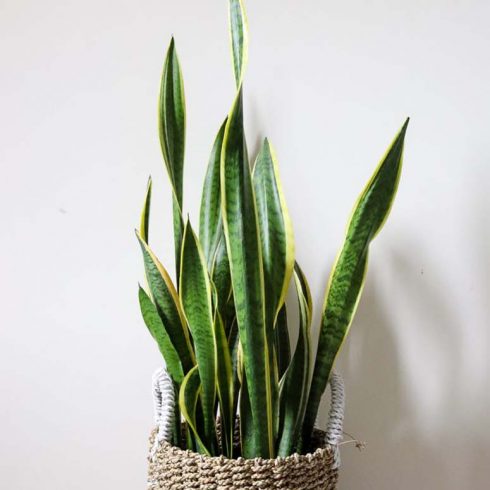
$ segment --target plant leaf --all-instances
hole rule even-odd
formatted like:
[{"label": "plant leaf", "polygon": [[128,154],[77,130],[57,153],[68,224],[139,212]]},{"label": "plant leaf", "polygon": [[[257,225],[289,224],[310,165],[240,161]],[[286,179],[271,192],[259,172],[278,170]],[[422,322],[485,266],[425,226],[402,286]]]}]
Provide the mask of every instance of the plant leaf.
[{"label": "plant leaf", "polygon": [[226,122],[226,118],[219,130],[214,142],[209,161],[202,193],[200,212],[200,220],[199,235],[204,254],[208,265],[208,269],[211,270],[213,261],[219,241],[222,235],[221,211],[220,200],[220,164],[221,150]]},{"label": "plant leaf", "polygon": [[167,369],[174,382],[180,385],[184,376],[183,370],[178,353],[172,343],[159,315],[156,307],[142,287],[139,285],[139,299],[141,312],[146,325],[151,334],[158,344],[160,351],[164,358]]},{"label": "plant leaf", "polygon": [[216,345],[212,299],[212,291],[204,256],[197,238],[188,220],[184,230],[182,250],[181,267],[180,296],[185,315],[187,319],[194,343],[202,390],[201,396],[203,412],[205,440],[207,447],[212,449],[213,445],[215,420],[214,413],[216,394],[217,374]]},{"label": "plant leaf", "polygon": [[224,233],[222,228],[222,235],[217,247],[211,270],[212,281],[216,288],[217,296],[217,305],[220,313],[225,324],[225,330],[229,330],[231,318],[229,318],[229,304],[232,299],[232,290],[230,268]]},{"label": "plant leaf", "polygon": [[300,319],[300,326],[298,342],[291,362],[286,372],[280,395],[281,418],[280,437],[278,452],[278,456],[287,457],[295,451],[297,442],[300,435],[308,399],[310,368],[310,331],[312,315],[312,303],[310,291],[305,276],[297,263],[294,272],[294,279],[297,293]]},{"label": "plant leaf", "polygon": [[217,355],[218,363],[217,381],[218,395],[220,404],[222,448],[225,455],[232,459],[233,455],[234,415],[233,411],[234,389],[230,351],[225,333],[223,322],[220,314],[216,311],[215,320],[215,332],[218,356]]},{"label": "plant leaf", "polygon": [[241,93],[241,88],[227,122],[222,152],[221,169],[222,213],[238,324],[244,355],[244,364],[249,390],[252,414],[255,428],[254,433],[261,457],[273,457],[274,452],[272,386],[271,371],[265,313],[264,283],[257,215],[243,128]]},{"label": "plant leaf", "polygon": [[275,348],[277,355],[278,375],[281,380],[289,365],[291,360],[291,350],[286,307],[285,303],[279,311],[274,331],[275,343]]},{"label": "plant leaf", "polygon": [[151,177],[149,177],[147,186],[147,190],[145,195],[145,199],[140,221],[140,235],[145,243],[149,243],[149,225],[150,211],[151,201],[152,185],[152,181]]},{"label": "plant leaf", "polygon": [[271,458],[274,454],[274,405],[272,395],[273,373],[271,368],[265,312],[264,283],[256,207],[251,175],[246,146],[243,123],[242,82],[247,55],[247,43],[246,20],[242,2],[238,0],[230,0],[230,26],[233,61],[237,86],[237,93],[226,124],[221,157],[221,197],[223,221],[232,281],[232,285],[241,345],[243,350],[244,368],[249,390],[251,411],[254,425],[253,436],[255,441],[248,441],[257,448],[257,456]]},{"label": "plant leaf", "polygon": [[193,351],[185,318],[181,308],[178,295],[168,273],[148,246],[141,237],[137,231],[136,233],[142,250],[146,276],[151,294],[159,314],[170,338],[178,353],[181,360],[185,374],[194,366],[195,362]]},{"label": "plant leaf", "polygon": [[166,56],[161,83],[159,99],[159,134],[161,147],[172,188],[173,196],[172,200],[173,206],[173,216],[176,266],[177,272],[177,284],[179,279],[181,247],[181,243],[183,231],[182,211],[183,201],[183,175],[185,144],[186,120],[185,99],[183,81],[180,65],[175,47],[174,39],[172,37]]},{"label": "plant leaf", "polygon": [[312,432],[322,394],[325,390],[335,359],[350,328],[363,287],[366,270],[369,244],[381,229],[390,211],[398,185],[402,164],[404,139],[408,123],[407,119],[357,201],[348,225],[345,241],[332,270],[326,292],[318,348],[303,431],[303,440],[308,440]]},{"label": "plant leaf", "polygon": [[242,0],[229,0],[229,27],[231,40],[232,58],[236,84],[238,89],[242,83],[244,71],[248,60],[248,32],[246,14]]},{"label": "plant leaf", "polygon": [[[277,161],[274,151],[268,140],[265,139],[256,160],[253,173],[253,180],[259,225],[264,276],[266,318],[270,363],[273,372],[272,393],[272,400],[277,412],[279,397],[278,389],[279,371],[277,352],[274,352],[276,335],[274,328],[276,324],[277,314],[284,303],[288,287],[294,266],[294,243],[292,227],[286,205],[279,176]],[[276,419],[275,433],[277,432],[279,419]]]},{"label": "plant leaf", "polygon": [[197,365],[188,372],[183,381],[179,393],[179,404],[182,415],[190,428],[195,438],[198,452],[211,457],[211,452],[210,450],[203,441],[197,427],[196,415],[197,405],[201,391],[201,382]]},{"label": "plant leaf", "polygon": [[284,303],[294,266],[294,241],[292,227],[285,201],[279,176],[277,161],[274,151],[268,140],[265,139],[254,165],[253,180],[260,233],[266,297],[266,320],[268,324],[275,324],[277,313]]}]

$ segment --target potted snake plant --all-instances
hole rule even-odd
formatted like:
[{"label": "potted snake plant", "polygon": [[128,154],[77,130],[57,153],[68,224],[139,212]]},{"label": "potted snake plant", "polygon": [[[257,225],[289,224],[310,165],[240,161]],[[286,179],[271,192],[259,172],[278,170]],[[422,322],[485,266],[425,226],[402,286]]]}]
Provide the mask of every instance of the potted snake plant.
[{"label": "potted snake plant", "polygon": [[[159,135],[163,156],[171,185],[176,269],[173,280],[148,243],[152,181],[148,185],[137,236],[143,255],[146,288],[138,287],[142,316],[163,357],[164,367],[155,374],[154,384],[157,427],[152,435],[149,463],[149,488],[186,489],[285,488],[334,489],[338,478],[338,444],[342,434],[343,390],[340,378],[333,370],[335,359],[351,325],[361,293],[366,272],[369,246],[388,216],[399,182],[407,120],[402,126],[354,206],[345,237],[328,281],[322,313],[318,345],[314,348],[311,341],[312,303],[308,282],[295,258],[293,231],[280,180],[275,152],[269,140],[265,139],[251,166],[246,144],[243,120],[243,82],[247,60],[248,36],[243,0],[229,0],[229,23],[236,92],[229,113],[217,133],[210,156],[202,193],[198,232],[183,215],[183,177],[186,117],[183,80],[174,40],[170,42],[164,66],[159,99]],[[320,402],[329,382],[332,394],[329,424],[323,430],[314,428]],[[285,298],[290,287],[295,290],[299,312],[298,324],[292,324]],[[289,330],[300,331],[296,346],[291,346]]]}]

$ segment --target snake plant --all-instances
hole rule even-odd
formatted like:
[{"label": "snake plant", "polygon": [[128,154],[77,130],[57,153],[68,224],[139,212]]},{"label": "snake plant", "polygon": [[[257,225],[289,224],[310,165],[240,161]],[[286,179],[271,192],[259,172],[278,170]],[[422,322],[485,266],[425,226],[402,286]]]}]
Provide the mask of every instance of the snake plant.
[{"label": "snake plant", "polygon": [[[293,231],[279,175],[277,158],[269,140],[265,139],[251,167],[245,138],[243,118],[243,84],[248,48],[247,22],[242,0],[229,0],[229,21],[233,67],[236,89],[229,113],[217,133],[210,156],[203,188],[198,233],[183,216],[183,178],[186,114],[183,79],[174,40],[170,42],[164,66],[159,99],[159,134],[164,161],[171,182],[176,271],[174,281],[148,244],[152,184],[149,180],[137,236],[142,250],[148,293],[140,285],[139,298],[143,319],[157,343],[178,396],[173,444],[182,445],[180,423],[184,419],[188,428],[185,445],[203,454],[271,458],[308,450],[317,412],[337,355],[349,331],[363,287],[370,243],[381,229],[389,213],[397,188],[401,170],[404,140],[408,119],[397,134],[356,203],[347,227],[345,239],[329,278],[322,313],[318,347],[313,349],[310,333],[312,321],[312,300],[307,280],[295,258]],[[289,287],[295,288],[299,310],[299,325],[292,325],[287,313],[286,297]],[[299,330],[299,338],[293,350],[289,338],[289,329]],[[234,429],[239,422],[240,444],[234,444]]]}]

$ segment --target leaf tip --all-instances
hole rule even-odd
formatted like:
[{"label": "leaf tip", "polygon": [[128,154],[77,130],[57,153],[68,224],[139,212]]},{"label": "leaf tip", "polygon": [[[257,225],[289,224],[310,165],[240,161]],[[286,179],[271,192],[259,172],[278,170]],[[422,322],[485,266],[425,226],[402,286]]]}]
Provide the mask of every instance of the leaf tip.
[{"label": "leaf tip", "polygon": [[407,117],[400,131],[400,134],[404,136],[408,127],[409,121],[410,121],[410,117]]},{"label": "leaf tip", "polygon": [[141,246],[142,245],[146,243],[141,235],[140,231],[136,228],[135,227],[135,231],[134,229],[137,238]]}]

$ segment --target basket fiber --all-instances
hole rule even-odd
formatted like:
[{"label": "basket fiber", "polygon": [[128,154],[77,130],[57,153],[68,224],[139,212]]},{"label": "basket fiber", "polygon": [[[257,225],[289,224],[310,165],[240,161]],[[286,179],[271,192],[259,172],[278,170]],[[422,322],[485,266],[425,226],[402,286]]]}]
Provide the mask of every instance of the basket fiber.
[{"label": "basket fiber", "polygon": [[313,452],[303,455],[294,454],[286,458],[266,459],[259,458],[251,459],[238,458],[230,459],[223,456],[211,457],[175,447],[168,443],[173,422],[174,392],[170,379],[164,370],[160,369],[154,376],[155,417],[157,425],[150,438],[150,448],[148,478],[148,490],[184,490],[188,489],[211,490],[279,489],[286,490],[335,490],[338,478],[340,464],[338,446],[342,436],[344,401],[342,380],[338,374],[333,375],[330,382],[332,395],[328,426],[326,432],[316,430],[313,439]]}]

